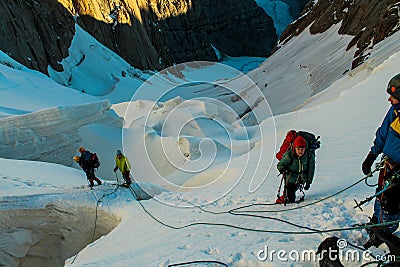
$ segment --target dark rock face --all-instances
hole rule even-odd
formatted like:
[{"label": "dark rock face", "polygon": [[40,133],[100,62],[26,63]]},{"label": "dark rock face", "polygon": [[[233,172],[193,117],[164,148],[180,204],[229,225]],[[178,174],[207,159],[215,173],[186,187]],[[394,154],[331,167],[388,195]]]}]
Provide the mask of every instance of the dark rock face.
[{"label": "dark rock face", "polygon": [[143,69],[161,69],[172,64],[171,56],[165,48],[165,39],[163,32],[159,32],[154,21],[155,18],[148,10],[146,1],[142,0],[130,1],[120,1],[120,8],[113,19],[111,15],[116,6],[106,0],[68,0],[63,0],[71,7],[72,13],[79,14],[77,21],[80,26],[94,37],[101,43],[117,53],[129,63],[134,66]]},{"label": "dark rock face", "polygon": [[309,1],[310,0],[281,0],[290,6],[289,11],[292,17],[294,18],[298,18],[301,12]]},{"label": "dark rock face", "polygon": [[0,36],[0,49],[22,64],[30,68],[46,73],[48,65],[61,72],[62,67],[58,62],[68,55],[68,49],[75,31],[73,18],[69,12],[57,1],[47,0],[36,1],[32,0],[2,0],[0,3]]},{"label": "dark rock face", "polygon": [[[162,69],[175,63],[196,60],[217,60],[213,46],[229,56],[267,56],[272,49],[277,39],[272,20],[254,1],[230,0],[213,1],[209,0],[122,0],[118,1],[98,0],[2,0],[0,4],[0,32],[3,36],[0,40],[0,49],[27,67],[46,73],[48,65],[58,71],[62,71],[62,67],[58,62],[68,56],[68,50],[75,31],[74,15],[78,24],[103,44],[120,55],[130,64],[141,69]],[[112,16],[116,1],[120,7],[119,11]]]},{"label": "dark rock face", "polygon": [[393,0],[372,0],[366,1],[344,0],[332,0],[328,1],[318,1],[315,5],[312,0],[308,3],[303,11],[303,16],[290,26],[282,33],[280,41],[284,43],[304,30],[307,26],[311,25],[310,30],[311,34],[321,33],[325,31],[335,24],[342,22],[339,34],[345,34],[354,36],[347,48],[348,50],[355,45],[358,49],[355,53],[352,68],[358,67],[368,55],[368,49],[381,41],[386,37],[391,35],[398,30],[400,2]]},{"label": "dark rock face", "polygon": [[272,19],[253,1],[245,1],[227,0],[223,1],[207,0],[192,0],[191,7],[186,14],[167,18],[159,22],[165,28],[168,47],[172,54],[176,63],[187,61],[188,58],[196,60],[215,60],[215,53],[212,48],[211,44],[221,52],[230,56],[267,56],[273,48],[277,38]]}]

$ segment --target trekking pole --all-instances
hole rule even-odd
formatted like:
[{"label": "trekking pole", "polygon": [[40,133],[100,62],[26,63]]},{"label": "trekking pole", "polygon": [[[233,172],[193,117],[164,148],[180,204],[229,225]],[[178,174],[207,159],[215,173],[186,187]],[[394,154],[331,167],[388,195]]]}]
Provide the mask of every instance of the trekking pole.
[{"label": "trekking pole", "polygon": [[116,180],[118,187],[120,184],[119,183],[119,179],[117,173],[118,172],[115,172]]},{"label": "trekking pole", "polygon": [[283,173],[279,173],[277,177],[280,177],[278,176],[282,175],[282,178],[281,179],[279,188],[278,189],[277,196],[278,200],[280,196],[280,192],[284,178],[285,177],[281,174]]}]

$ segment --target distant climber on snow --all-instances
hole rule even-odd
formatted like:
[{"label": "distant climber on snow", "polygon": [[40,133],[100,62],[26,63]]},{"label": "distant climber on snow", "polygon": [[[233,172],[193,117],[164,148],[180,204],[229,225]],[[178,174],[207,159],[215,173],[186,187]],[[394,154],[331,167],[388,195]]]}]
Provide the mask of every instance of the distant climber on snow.
[{"label": "distant climber on snow", "polygon": [[[299,190],[304,194],[303,189],[308,190],[313,180],[315,168],[315,150],[320,147],[319,136],[317,139],[313,134],[306,132],[291,130],[288,133],[279,151],[276,156],[280,161],[278,162],[277,167],[278,171],[283,175],[281,185],[284,180],[284,191],[281,197],[278,190],[278,198],[276,202],[279,204],[294,203],[296,198],[296,191]],[[306,142],[306,137],[310,141]],[[303,200],[304,196],[300,199]]]},{"label": "distant climber on snow", "polygon": [[[400,220],[400,130],[400,74],[396,74],[389,82],[386,90],[389,95],[388,101],[392,104],[381,125],[377,130],[375,139],[369,153],[362,164],[362,170],[364,174],[370,176],[372,166],[379,154],[383,153],[382,159],[384,163],[379,174],[377,192],[374,205],[374,211],[370,223],[375,224]],[[377,247],[384,242],[372,231],[369,231],[369,239],[364,245],[365,249],[373,246]],[[398,227],[398,223],[387,226],[385,230],[389,233],[395,232]]]},{"label": "distant climber on snow", "polygon": [[114,173],[115,172],[119,169],[121,172],[125,181],[125,182],[123,185],[123,186],[128,187],[130,186],[131,182],[130,174],[131,166],[128,158],[124,155],[123,154],[121,150],[117,150],[115,159],[116,165],[114,169]]},{"label": "distant climber on snow", "polygon": [[97,157],[96,153],[92,154],[92,153],[81,146],[78,150],[81,154],[81,156],[74,156],[74,161],[78,163],[81,168],[83,169],[90,184],[90,188],[94,186],[94,181],[96,181],[98,185],[102,184],[101,180],[95,176],[95,171],[94,169],[99,166],[98,158]]}]

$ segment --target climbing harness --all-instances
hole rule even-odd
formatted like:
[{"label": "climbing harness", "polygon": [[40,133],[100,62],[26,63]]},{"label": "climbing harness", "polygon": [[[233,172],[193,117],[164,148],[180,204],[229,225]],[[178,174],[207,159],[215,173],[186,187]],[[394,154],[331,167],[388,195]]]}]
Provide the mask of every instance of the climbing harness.
[{"label": "climbing harness", "polygon": [[[354,208],[358,208],[362,211],[364,210],[360,207],[370,201],[376,197],[379,196],[386,191],[392,188],[398,183],[400,182],[400,173],[397,171],[393,171],[393,172],[390,176],[384,183],[383,189],[382,189],[373,195],[368,197],[364,200],[358,203],[356,199],[354,199],[356,206],[354,206]],[[374,171],[370,173],[371,175],[367,177],[372,177],[372,173],[381,169],[384,168],[384,164],[388,157],[383,157],[380,162],[376,164]]]}]

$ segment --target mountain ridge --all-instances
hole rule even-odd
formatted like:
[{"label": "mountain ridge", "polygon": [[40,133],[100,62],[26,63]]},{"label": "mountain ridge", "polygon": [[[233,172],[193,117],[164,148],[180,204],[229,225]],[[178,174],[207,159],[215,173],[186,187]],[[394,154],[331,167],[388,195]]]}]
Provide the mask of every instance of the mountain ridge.
[{"label": "mountain ridge", "polygon": [[121,0],[118,5],[108,0],[63,0],[55,1],[47,0],[38,2],[33,0],[5,0],[0,3],[1,24],[0,33],[5,37],[0,42],[0,49],[19,62],[27,67],[47,74],[47,66],[62,72],[62,65],[58,63],[68,55],[68,48],[75,32],[73,23],[77,23],[101,43],[118,54],[134,67],[146,70],[159,70],[177,63],[196,60],[216,61],[217,59],[213,46],[223,53],[233,56],[267,56],[272,49],[277,39],[272,19],[253,1],[247,2],[232,0],[217,2],[206,0],[137,0],[133,1]]},{"label": "mountain ridge", "polygon": [[344,35],[354,36],[345,49],[349,50],[355,45],[357,49],[354,54],[354,59],[352,63],[352,70],[360,65],[369,55],[368,51],[375,45],[400,29],[399,16],[400,2],[393,0],[384,0],[358,1],[360,2],[352,1],[335,0],[331,1],[310,1],[306,6],[302,13],[301,17],[287,27],[280,37],[280,44],[284,44],[297,35],[309,27],[311,34],[316,34],[324,32],[337,23],[342,23],[338,33]]}]

